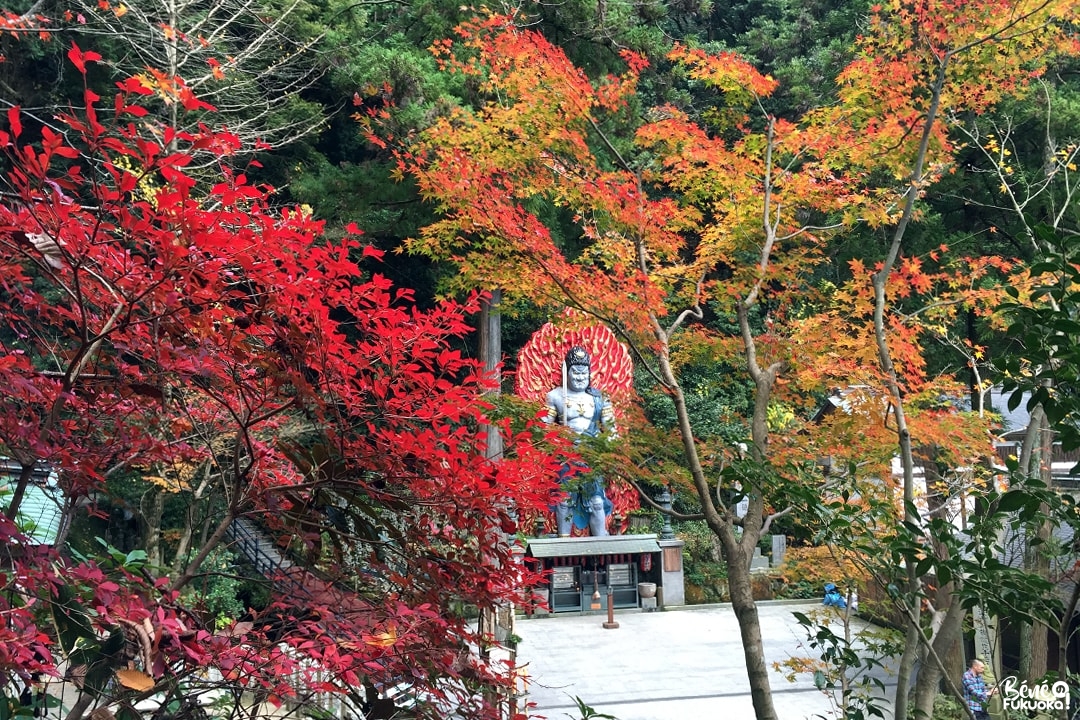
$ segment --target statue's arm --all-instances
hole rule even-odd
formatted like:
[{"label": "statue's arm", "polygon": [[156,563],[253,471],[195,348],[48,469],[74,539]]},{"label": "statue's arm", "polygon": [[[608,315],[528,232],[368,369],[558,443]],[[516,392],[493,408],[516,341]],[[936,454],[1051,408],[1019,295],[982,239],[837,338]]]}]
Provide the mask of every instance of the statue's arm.
[{"label": "statue's arm", "polygon": [[546,412],[542,419],[546,423],[555,423],[559,417],[561,402],[560,391],[556,388],[547,393],[545,400],[546,404]]}]

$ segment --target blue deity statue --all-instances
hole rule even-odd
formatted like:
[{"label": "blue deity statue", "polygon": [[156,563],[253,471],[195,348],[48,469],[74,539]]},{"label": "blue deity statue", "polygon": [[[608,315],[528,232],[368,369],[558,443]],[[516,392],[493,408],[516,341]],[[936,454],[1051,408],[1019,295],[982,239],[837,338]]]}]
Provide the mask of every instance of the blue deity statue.
[{"label": "blue deity statue", "polygon": [[[563,365],[563,385],[546,393],[547,412],[543,421],[550,423],[559,422],[580,435],[597,437],[604,433],[611,435],[615,434],[614,414],[610,399],[591,385],[591,363],[589,354],[583,347],[574,346],[566,354]],[[606,495],[602,478],[594,478],[568,493],[569,496],[552,508],[555,512],[559,536],[570,536],[572,524],[583,531],[587,527],[593,536],[607,536],[606,518],[612,511],[612,504]],[[588,468],[580,464],[566,464],[559,472],[559,481],[561,485]]]}]

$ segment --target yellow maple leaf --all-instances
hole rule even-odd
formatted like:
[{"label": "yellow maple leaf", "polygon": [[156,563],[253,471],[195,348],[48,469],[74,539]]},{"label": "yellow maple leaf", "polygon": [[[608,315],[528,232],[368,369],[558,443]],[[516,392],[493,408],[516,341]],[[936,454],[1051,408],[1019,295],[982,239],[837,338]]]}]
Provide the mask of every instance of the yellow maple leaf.
[{"label": "yellow maple leaf", "polygon": [[385,648],[393,646],[397,641],[397,630],[395,625],[389,625],[385,632],[363,635],[363,641],[367,644],[372,646]]},{"label": "yellow maple leaf", "polygon": [[140,692],[148,690],[154,687],[156,683],[152,677],[138,670],[132,669],[118,669],[116,672],[116,677],[119,683],[124,687]]}]

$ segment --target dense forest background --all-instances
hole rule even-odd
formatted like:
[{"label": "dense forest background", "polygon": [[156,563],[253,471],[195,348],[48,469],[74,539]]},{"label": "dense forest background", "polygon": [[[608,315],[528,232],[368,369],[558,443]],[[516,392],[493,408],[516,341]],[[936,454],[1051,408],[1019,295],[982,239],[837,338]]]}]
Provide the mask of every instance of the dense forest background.
[{"label": "dense forest background", "polygon": [[[102,3],[68,5],[53,2],[13,3],[11,11],[44,18],[40,34],[9,35],[0,40],[0,102],[50,125],[50,108],[67,104],[80,83],[65,67],[64,54],[71,41],[100,52],[106,60],[91,76],[101,87],[152,68],[178,74],[219,109],[212,121],[241,132],[250,149],[256,139],[268,144],[233,158],[252,178],[275,188],[281,204],[306,204],[334,233],[354,221],[377,247],[394,252],[432,217],[410,183],[396,180],[390,153],[366,142],[354,116],[374,107],[392,107],[394,132],[402,136],[426,127],[449,107],[476,102],[475,89],[461,78],[442,75],[428,47],[451,34],[456,23],[479,12],[506,12],[506,7],[427,2]],[[781,89],[768,100],[770,113],[792,118],[833,101],[837,73],[849,62],[852,43],[868,13],[866,2],[571,2],[527,3],[513,9],[522,25],[537,28],[594,78],[622,70],[621,49],[643,52],[652,62],[639,83],[640,106],[628,109],[618,126],[604,128],[610,137],[626,142],[651,106],[670,101],[696,117],[710,105],[705,91],[672,71],[664,55],[676,41],[746,55],[758,69],[778,79]],[[975,146],[926,199],[924,220],[913,231],[912,255],[941,245],[1026,258],[1032,250],[1011,203],[999,196],[997,179]],[[1064,64],[1045,77],[1043,88],[1021,103],[1003,108],[995,122],[1015,145],[1014,172],[1030,176],[1029,186],[1037,185],[1048,153],[1065,148],[1076,117],[1075,68]],[[445,269],[417,257],[396,253],[378,267],[398,284],[416,289],[421,299],[442,293]],[[840,283],[852,258],[874,256],[883,239],[855,230],[837,244],[830,266],[821,268],[822,279]],[[541,320],[523,306],[505,309],[504,342],[508,361]],[[1059,199],[1046,192],[1022,208],[1029,219],[1057,214]],[[956,373],[955,361],[939,352],[936,370]]]},{"label": "dense forest background", "polygon": [[[234,158],[254,179],[275,188],[282,204],[304,203],[333,229],[355,221],[378,248],[395,250],[431,217],[409,183],[392,179],[393,159],[364,140],[354,115],[374,106],[392,106],[394,130],[401,136],[425,127],[451,106],[475,102],[475,92],[464,81],[441,74],[429,48],[434,42],[451,36],[456,23],[477,13],[508,11],[505,7],[430,2],[120,3],[102,2],[71,5],[49,2],[11,3],[11,11],[44,18],[40,32],[3,37],[0,70],[1,101],[48,125],[50,108],[66,105],[82,83],[65,68],[64,54],[72,41],[101,53],[106,60],[91,78],[102,87],[151,68],[177,72],[195,92],[219,108],[212,121],[240,132],[251,150]],[[640,106],[627,110],[622,127],[604,128],[611,136],[628,138],[650,107],[670,101],[694,115],[708,106],[702,90],[673,72],[663,55],[677,42],[745,55],[759,70],[778,79],[781,88],[768,100],[770,113],[792,118],[833,101],[836,75],[851,60],[851,47],[870,6],[863,2],[775,2],[598,2],[525,3],[514,9],[521,25],[537,28],[594,78],[624,69],[619,52],[625,48],[646,54],[651,63],[639,85]],[[916,232],[923,249],[943,244],[1027,258],[1032,248],[1018,229],[1014,209],[997,197],[994,175],[981,166],[974,147],[946,181],[927,198],[927,213]],[[1047,152],[1047,137],[1064,149],[1077,112],[1074,66],[1062,65],[1044,78],[1045,86],[1021,104],[1003,108],[1000,123],[1023,154],[1014,161],[1036,183]],[[440,293],[440,268],[400,254],[381,268],[425,298]],[[852,232],[822,275],[843,276],[847,260],[881,240]],[[1049,195],[1024,208],[1030,218],[1060,210]],[[267,144],[254,151],[255,139]]]},{"label": "dense forest background", "polygon": [[[378,247],[394,251],[431,216],[410,185],[390,178],[394,166],[388,154],[365,142],[353,114],[374,106],[393,105],[395,131],[401,135],[423,128],[449,107],[476,101],[474,88],[439,73],[429,46],[452,35],[455,24],[479,12],[507,12],[507,7],[433,2],[165,3],[13,3],[11,11],[48,18],[45,37],[4,37],[0,81],[4,106],[16,106],[48,125],[50,108],[67,104],[81,82],[65,68],[64,54],[72,41],[101,53],[106,61],[92,76],[101,87],[151,68],[176,72],[219,110],[213,121],[244,132],[245,141],[264,140],[267,150],[235,158],[258,181],[275,187],[282,204],[304,203],[333,229],[355,221]],[[594,78],[624,69],[619,52],[625,48],[646,54],[653,63],[641,82],[640,106],[627,112],[623,126],[607,129],[615,137],[628,138],[648,107],[671,100],[691,111],[708,106],[700,92],[672,73],[664,55],[675,42],[688,42],[713,50],[736,50],[781,82],[781,90],[770,101],[773,113],[794,117],[831,99],[836,75],[849,60],[850,46],[868,3],[688,2],[528,3],[514,9],[522,25],[538,28]],[[382,266],[395,280],[429,298],[440,292],[440,268],[400,254]],[[942,238],[963,231],[943,221]],[[508,350],[520,344],[511,324]],[[254,170],[245,164],[256,159],[262,166]]]}]

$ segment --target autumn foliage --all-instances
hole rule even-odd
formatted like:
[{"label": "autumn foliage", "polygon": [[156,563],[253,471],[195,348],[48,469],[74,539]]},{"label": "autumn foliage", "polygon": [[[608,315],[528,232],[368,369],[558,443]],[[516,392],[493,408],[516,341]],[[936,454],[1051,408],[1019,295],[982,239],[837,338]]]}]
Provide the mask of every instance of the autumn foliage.
[{"label": "autumn foliage", "polygon": [[[905,186],[888,179],[903,172],[905,155],[891,151],[911,138],[919,108],[910,109],[907,126],[876,124],[902,122],[896,108],[913,86],[870,82],[852,70],[840,80],[852,104],[813,113],[797,121],[769,116],[763,105],[777,84],[736,55],[676,46],[667,57],[681,73],[713,94],[717,105],[697,118],[673,104],[650,109],[635,134],[633,154],[615,147],[602,131],[602,123],[633,101],[643,58],[632,58],[623,74],[591,82],[542,36],[497,16],[461,26],[459,43],[442,42],[433,49],[447,70],[474,76],[486,101],[478,110],[456,109],[421,137],[397,143],[401,171],[410,175],[445,215],[411,242],[414,250],[458,262],[461,286],[499,286],[537,302],[581,307],[678,366],[683,358],[707,355],[737,363],[752,344],[756,363],[783,369],[776,398],[799,405],[835,386],[884,387],[873,334],[871,274],[879,269],[853,259],[840,286],[822,281],[836,238],[854,226],[888,226]],[[1010,258],[965,258],[943,247],[928,255],[904,257],[889,278],[888,296],[911,311],[891,313],[885,322],[906,394],[963,394],[963,389],[926,376],[925,348],[938,332],[947,334],[961,311],[989,315],[1014,267]],[[533,209],[541,198],[571,214],[584,247],[580,251],[563,248]],[[715,333],[692,323],[705,306],[715,315],[734,317],[744,307],[749,335]],[[870,35],[863,42],[868,64],[883,39]],[[876,92],[873,114],[855,93]],[[892,444],[885,433],[880,439],[883,453]]]},{"label": "autumn foliage", "polygon": [[[487,385],[476,366],[454,349],[476,300],[418,311],[409,292],[357,267],[359,256],[378,259],[353,230],[340,240],[322,237],[322,225],[301,209],[274,209],[267,189],[254,186],[228,162],[239,141],[227,132],[175,133],[150,123],[140,101],[151,93],[164,93],[185,109],[212,110],[170,77],[159,87],[128,80],[108,99],[87,89],[79,106],[57,116],[57,127],[37,126],[14,107],[0,136],[7,167],[7,195],[0,207],[0,388],[0,449],[23,467],[0,528],[7,552],[0,580],[0,686],[8,696],[34,675],[53,676],[62,661],[89,668],[84,690],[97,702],[133,701],[136,690],[175,688],[194,672],[214,668],[235,686],[274,700],[308,692],[338,693],[360,706],[364,687],[382,688],[404,682],[438,697],[452,695],[468,717],[494,717],[490,690],[508,687],[512,668],[481,658],[476,623],[463,608],[488,612],[512,599],[529,576],[514,560],[512,508],[546,507],[555,465],[534,446],[533,434],[505,431],[506,457],[496,465],[485,458],[480,428]],[[42,462],[58,469],[71,521],[115,474],[144,475],[163,485],[189,489],[195,472],[212,481],[219,502],[206,545],[173,577],[114,556],[77,561],[30,543],[12,522],[32,468]],[[240,517],[259,522],[270,537],[296,537],[312,551],[312,566],[265,610],[222,630],[209,627],[180,601],[179,591],[198,575],[202,560]],[[186,173],[195,151],[219,157],[218,182],[201,186]],[[72,47],[68,59],[81,74],[100,56]]]}]

